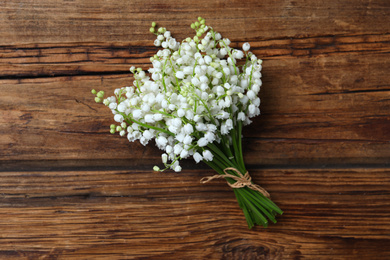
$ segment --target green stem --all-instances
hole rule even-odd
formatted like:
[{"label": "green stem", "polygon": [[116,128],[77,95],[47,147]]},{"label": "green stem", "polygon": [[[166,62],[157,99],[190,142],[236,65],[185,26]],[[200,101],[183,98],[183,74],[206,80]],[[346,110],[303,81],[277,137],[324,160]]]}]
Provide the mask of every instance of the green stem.
[{"label": "green stem", "polygon": [[221,141],[218,145],[216,144],[217,147],[221,149],[220,150],[226,154],[229,160],[233,160],[237,163],[236,157],[233,154],[231,150],[231,146],[229,144],[228,146],[228,141],[225,135],[220,135]]},{"label": "green stem", "polygon": [[[259,192],[246,187],[241,188],[234,188],[233,190],[237,199],[238,204],[243,211],[245,217],[249,228],[252,228],[255,224],[267,227],[268,225],[268,220],[276,223],[275,215],[279,214],[283,214],[282,210],[269,199]],[[246,173],[245,165],[243,159],[241,139],[242,129],[242,121],[237,121],[236,129],[232,130],[231,134],[233,142],[233,148],[236,160],[229,160],[224,150],[214,144],[210,144],[207,146],[212,152],[214,156],[213,161],[209,162],[205,162],[219,174],[224,175],[225,173],[225,169],[229,167],[233,167],[240,171],[242,174]],[[235,180],[226,177],[226,181],[231,184],[235,183]],[[230,174],[235,174],[234,171],[229,171]]]},{"label": "green stem", "polygon": [[245,169],[245,165],[243,156],[242,145],[242,122],[238,120],[237,121],[237,139],[239,154],[240,157],[239,160],[241,163],[244,169]]},{"label": "green stem", "polygon": [[[233,64],[234,70],[235,70],[235,74],[238,75],[236,66],[234,62],[233,61],[234,59],[229,49],[228,51],[228,56],[230,57]],[[228,47],[226,43],[222,40],[223,44],[224,44],[226,49],[228,49]]]},{"label": "green stem", "polygon": [[215,144],[211,143],[212,144],[208,144],[207,147],[214,152],[214,154],[219,156],[228,166],[226,168],[231,166],[232,163],[231,160],[228,159],[225,155]]},{"label": "green stem", "polygon": [[177,77],[176,78],[176,69],[175,71],[174,67],[172,63],[172,60],[170,59],[169,61],[171,65],[171,67],[173,71],[173,75],[175,75],[174,78],[175,76],[176,81],[177,89],[178,87],[178,92],[182,91],[181,90],[179,83],[179,81]]},{"label": "green stem", "polygon": [[[232,132],[232,138],[233,148],[237,162],[238,166],[239,171],[245,173],[246,171],[242,157],[242,152],[240,151],[236,134],[236,131],[233,127]],[[239,153],[241,152],[241,154]]]}]

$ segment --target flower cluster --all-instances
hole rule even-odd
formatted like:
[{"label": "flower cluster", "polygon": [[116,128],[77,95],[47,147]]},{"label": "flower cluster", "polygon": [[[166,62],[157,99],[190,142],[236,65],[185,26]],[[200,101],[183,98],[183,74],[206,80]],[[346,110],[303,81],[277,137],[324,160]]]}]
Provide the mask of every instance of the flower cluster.
[{"label": "flower cluster", "polygon": [[253,183],[245,166],[242,149],[242,126],[251,123],[251,118],[260,114],[258,93],[262,84],[261,77],[262,61],[251,52],[249,43],[244,43],[241,50],[232,48],[230,40],[223,37],[212,28],[206,25],[204,19],[200,18],[190,26],[196,31],[195,36],[178,43],[164,27],[157,28],[154,22],[149,30],[156,35],[155,45],[162,48],[151,58],[152,66],[147,72],[131,66],[130,70],[134,75],[133,85],[116,89],[115,95],[104,99],[104,92],[92,90],[96,102],[102,102],[111,109],[117,124],[111,125],[111,133],[118,133],[132,142],[138,140],[144,145],[152,141],[163,151],[162,158],[165,168],[154,167],[155,172],[171,169],[177,172],[181,171],[180,160],[191,157],[197,162],[203,161],[219,174],[206,179],[203,183],[219,177],[225,178],[229,185],[233,188],[239,205],[242,209],[250,229],[256,224],[266,227],[269,220],[276,223],[275,215],[283,213],[280,208],[271,201],[265,189]]},{"label": "flower cluster", "polygon": [[191,27],[196,30],[196,35],[181,42],[177,41],[166,28],[161,27],[157,29],[154,22],[150,31],[156,35],[155,45],[162,48],[151,58],[152,66],[147,72],[139,68],[131,67],[130,71],[135,74],[133,85],[114,90],[115,95],[103,100],[103,92],[97,93],[96,102],[102,102],[110,108],[118,125],[111,125],[111,133],[119,132],[120,136],[126,136],[130,142],[138,140],[144,145],[153,139],[159,149],[163,150],[162,159],[165,169],[155,166],[153,170],[160,171],[170,168],[177,172],[181,171],[180,160],[191,157],[197,162],[213,160],[213,143],[224,143],[227,147],[231,146],[233,141],[229,133],[239,124],[247,125],[252,121],[249,119],[260,114],[258,93],[262,84],[261,77],[262,61],[249,51],[250,47],[249,43],[244,43],[241,50],[232,48],[230,40],[222,37],[213,28],[205,25],[205,19],[199,18]]}]

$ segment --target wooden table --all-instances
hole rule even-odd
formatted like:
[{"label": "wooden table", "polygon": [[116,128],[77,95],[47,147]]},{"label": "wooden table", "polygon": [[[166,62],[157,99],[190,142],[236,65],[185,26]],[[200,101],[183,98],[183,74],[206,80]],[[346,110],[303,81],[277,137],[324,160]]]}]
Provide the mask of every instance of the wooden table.
[{"label": "wooden table", "polygon": [[[386,259],[390,259],[390,5],[389,0],[271,1],[190,1],[40,0],[2,0],[0,7],[0,259]],[[249,230],[231,189],[223,180],[201,185],[199,179],[215,174],[206,167],[189,161],[184,163],[182,173],[154,173],[152,166],[160,162],[160,153],[154,145],[143,146],[109,134],[109,126],[113,121],[111,111],[95,103],[90,90],[94,88],[110,93],[116,88],[132,84],[132,76],[128,70],[131,65],[149,68],[149,57],[156,52],[149,29],[152,20],[168,28],[178,40],[193,34],[189,26],[198,16],[203,16],[211,26],[233,42],[231,46],[238,47],[249,41],[254,53],[263,59],[262,115],[245,129],[244,150],[246,163],[254,180],[270,192],[273,199],[284,211],[277,224],[266,229],[259,227]]]}]

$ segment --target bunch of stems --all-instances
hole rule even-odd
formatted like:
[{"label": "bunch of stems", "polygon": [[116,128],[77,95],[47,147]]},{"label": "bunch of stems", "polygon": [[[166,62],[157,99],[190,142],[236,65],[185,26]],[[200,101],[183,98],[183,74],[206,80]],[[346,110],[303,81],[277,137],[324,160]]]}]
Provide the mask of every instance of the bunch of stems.
[{"label": "bunch of stems", "polygon": [[[242,188],[235,188],[233,189],[239,205],[245,216],[249,228],[252,228],[255,224],[267,227],[269,221],[276,223],[275,215],[284,213],[271,199],[265,196],[260,192],[247,187]],[[245,167],[242,150],[242,122],[238,121],[236,127],[231,132],[232,142],[231,146],[223,135],[220,143],[209,144],[208,147],[214,156],[213,161],[205,161],[205,163],[215,170],[218,174],[225,175],[225,169],[230,168],[235,168],[244,175],[247,171]],[[227,177],[226,179],[231,185],[236,181]],[[236,172],[229,170],[227,172],[238,177]]]}]

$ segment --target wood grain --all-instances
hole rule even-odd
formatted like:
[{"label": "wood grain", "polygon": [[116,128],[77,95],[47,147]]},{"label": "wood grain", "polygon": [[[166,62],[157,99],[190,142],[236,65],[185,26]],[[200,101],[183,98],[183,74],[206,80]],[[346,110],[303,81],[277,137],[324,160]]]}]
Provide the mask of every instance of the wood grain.
[{"label": "wood grain", "polygon": [[65,1],[43,0],[36,3],[26,0],[11,1],[5,0],[2,5],[0,20],[3,25],[0,29],[3,44],[15,43],[78,42],[119,42],[126,41],[130,38],[134,40],[143,40],[153,20],[164,26],[171,29],[177,37],[183,39],[192,32],[189,26],[199,15],[207,19],[214,28],[233,39],[285,37],[327,35],[336,35],[348,33],[389,33],[390,27],[388,20],[389,6],[387,0],[370,1],[366,0],[352,0],[319,2],[311,0],[298,1],[270,0],[259,1],[253,0],[242,2],[234,0],[220,1],[203,1],[169,0],[162,2],[133,0],[135,1],[112,1],[98,0],[94,1],[70,0]]},{"label": "wood grain", "polygon": [[[302,170],[264,170],[251,170],[253,178],[272,193],[273,200],[287,211],[279,220],[278,224],[266,229],[256,228],[252,231],[245,229],[245,222],[231,190],[222,180],[205,185],[199,183],[199,178],[213,174],[211,170],[190,171],[180,174],[158,174],[147,171],[90,171],[2,172],[1,179],[0,226],[2,230],[2,243],[0,256],[49,257],[71,259],[83,258],[85,254],[105,259],[116,258],[138,258],[146,256],[156,259],[168,259],[172,257],[187,258],[192,256],[196,259],[215,258],[239,259],[266,258],[299,258],[304,255],[314,259],[329,259],[330,254],[336,259],[348,259],[354,254],[362,257],[377,256],[389,256],[390,252],[388,247],[390,227],[386,224],[390,221],[389,210],[390,173],[388,169]],[[376,175],[374,181],[370,175]],[[374,252],[381,247],[381,252]]]},{"label": "wood grain", "polygon": [[[371,259],[390,259],[390,84],[390,3],[386,0],[345,0],[316,1],[312,0],[184,1],[43,0],[39,1],[5,0],[0,5],[0,259]],[[90,90],[94,88],[110,93],[116,88],[132,84],[133,79],[128,68],[133,65],[147,69],[150,65],[149,59],[156,51],[149,28],[152,21],[168,28],[180,41],[193,33],[189,26],[199,15],[224,36],[232,39],[232,46],[240,48],[244,42],[249,42],[254,53],[263,59],[263,85],[260,93],[262,115],[244,130],[244,156],[252,177],[269,191],[273,199],[284,211],[277,224],[265,229],[259,227],[249,230],[231,189],[222,180],[203,185],[198,180],[214,173],[204,165],[183,161],[183,172],[158,174],[151,171],[152,166],[160,162],[160,153],[152,143],[146,147],[107,132],[112,121],[112,112],[94,102]]]}]

